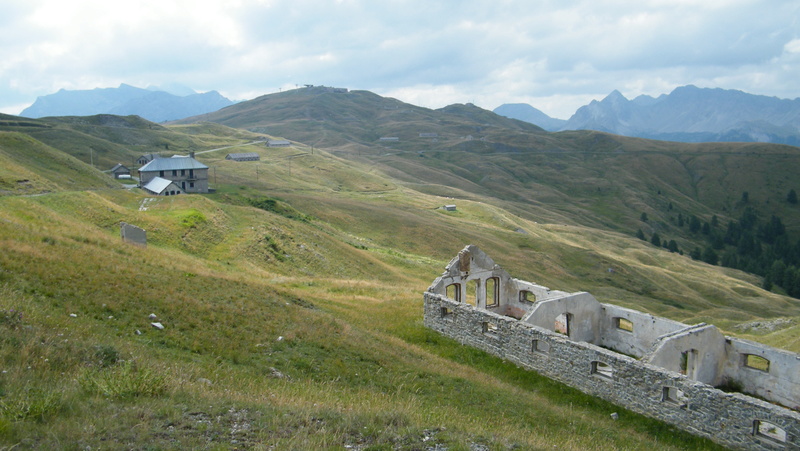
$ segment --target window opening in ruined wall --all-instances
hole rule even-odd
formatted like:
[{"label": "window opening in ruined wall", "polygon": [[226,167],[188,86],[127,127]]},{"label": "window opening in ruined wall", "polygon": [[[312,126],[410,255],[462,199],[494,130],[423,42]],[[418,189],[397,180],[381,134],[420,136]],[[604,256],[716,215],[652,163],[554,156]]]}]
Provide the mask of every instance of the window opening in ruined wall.
[{"label": "window opening in ruined wall", "polygon": [[530,291],[526,290],[521,290],[519,293],[519,301],[522,303],[535,303],[536,301],[536,297],[534,293]]},{"label": "window opening in ruined wall", "polygon": [[743,359],[743,366],[765,372],[769,372],[770,362],[769,360],[760,356],[752,354],[744,354]]},{"label": "window opening in ruined wall", "polygon": [[604,362],[598,361],[591,361],[591,369],[590,373],[593,375],[605,378],[611,379],[613,376],[613,370],[612,366]]},{"label": "window opening in ruined wall", "polygon": [[681,405],[685,405],[687,398],[683,391],[675,387],[664,386],[662,392],[662,401],[676,404]]},{"label": "window opening in ruined wall", "polygon": [[786,431],[774,424],[761,420],[755,420],[754,422],[753,433],[755,436],[765,438],[778,443],[786,443],[787,439]]},{"label": "window opening in ruined wall", "polygon": [[453,311],[450,308],[446,307],[441,307],[441,317],[445,319],[452,319],[453,315]]},{"label": "window opening in ruined wall", "polygon": [[470,305],[477,307],[477,300],[479,284],[479,280],[471,280],[466,283],[466,292],[464,298],[464,302]]},{"label": "window opening in ruined wall", "polygon": [[495,307],[499,306],[499,278],[493,277],[486,279],[485,285],[485,293],[486,307]]},{"label": "window opening in ruined wall", "polygon": [[696,366],[697,362],[696,363],[698,352],[696,349],[691,349],[681,353],[680,368],[680,373],[685,375],[692,379],[695,379]]},{"label": "window opening in ruined wall", "polygon": [[457,302],[461,302],[461,285],[457,283],[453,283],[446,287],[446,297],[447,297]]},{"label": "window opening in ruined wall", "polygon": [[572,314],[568,313],[562,313],[556,317],[554,325],[554,331],[568,336],[570,335],[570,325],[572,318]]},{"label": "window opening in ruined wall", "polygon": [[550,351],[550,345],[548,342],[536,339],[532,340],[532,344],[531,348],[532,352],[542,354],[548,354]]},{"label": "window opening in ruined wall", "polygon": [[497,333],[497,324],[493,322],[483,322],[482,325],[482,330],[484,334],[486,334],[493,335]]},{"label": "window opening in ruined wall", "polygon": [[624,318],[618,317],[614,319],[615,323],[615,327],[619,330],[620,330],[633,333],[633,323],[629,320]]}]

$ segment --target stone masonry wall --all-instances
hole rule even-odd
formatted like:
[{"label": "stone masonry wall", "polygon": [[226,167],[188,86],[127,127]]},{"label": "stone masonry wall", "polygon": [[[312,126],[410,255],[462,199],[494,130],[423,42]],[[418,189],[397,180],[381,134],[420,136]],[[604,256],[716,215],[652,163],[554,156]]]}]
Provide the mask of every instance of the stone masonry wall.
[{"label": "stone masonry wall", "polygon": [[445,296],[430,292],[425,293],[424,325],[466,345],[475,347],[583,391],[631,410],[663,421],[696,435],[706,437],[722,445],[737,449],[759,450],[800,449],[800,413],[740,393],[727,393],[706,384],[692,380],[683,375],[586,342],[573,341],[561,334],[463,303],[452,301]]}]

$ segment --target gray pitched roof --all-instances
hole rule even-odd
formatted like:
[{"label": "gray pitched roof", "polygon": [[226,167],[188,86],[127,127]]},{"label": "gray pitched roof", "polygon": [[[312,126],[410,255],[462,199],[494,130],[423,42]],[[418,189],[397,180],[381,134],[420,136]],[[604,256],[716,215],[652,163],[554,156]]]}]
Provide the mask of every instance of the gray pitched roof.
[{"label": "gray pitched roof", "polygon": [[253,152],[251,153],[232,153],[228,154],[226,158],[230,159],[251,158],[260,159],[260,157],[258,153]]},{"label": "gray pitched roof", "polygon": [[155,177],[143,187],[146,190],[156,193],[160,194],[172,184],[175,183],[171,181],[160,177]]},{"label": "gray pitched roof", "polygon": [[208,166],[204,165],[193,158],[184,156],[175,156],[171,158],[161,158],[152,160],[140,168],[139,172],[165,171],[170,170],[201,169],[208,169]]}]

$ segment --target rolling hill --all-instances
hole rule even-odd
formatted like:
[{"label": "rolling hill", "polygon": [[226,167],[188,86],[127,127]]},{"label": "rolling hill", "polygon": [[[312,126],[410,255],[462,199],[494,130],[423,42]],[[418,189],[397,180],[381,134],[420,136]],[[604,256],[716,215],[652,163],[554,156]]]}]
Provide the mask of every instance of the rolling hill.
[{"label": "rolling hill", "polygon": [[[0,366],[0,442],[5,446],[150,447],[271,447],[282,449],[550,448],[612,448],[715,449],[714,445],[578,392],[437,335],[422,326],[421,293],[465,243],[477,244],[517,277],[568,291],[587,290],[601,300],[688,322],[710,321],[727,332],[798,352],[800,348],[800,301],[762,288],[759,276],[696,261],[634,238],[635,227],[652,228],[690,244],[702,239],[671,221],[678,212],[735,217],[743,189],[763,213],[780,212],[793,234],[798,231],[791,207],[774,199],[793,182],[794,148],[762,145],[674,145],[590,132],[551,133],[466,104],[430,111],[364,92],[335,93],[299,90],[256,99],[180,125],[158,125],[130,117],[0,118],[0,153],[3,183],[14,186],[21,170],[33,186],[0,192]],[[124,189],[89,164],[92,157],[106,165],[167,148],[170,153],[241,146],[262,156],[260,162],[225,161],[226,149],[196,155],[214,170],[214,194],[150,199],[140,191]],[[120,242],[120,221],[146,228],[149,246],[141,248]],[[266,135],[297,141],[291,148],[271,148],[251,142]],[[438,208],[456,202],[454,213]]]}]

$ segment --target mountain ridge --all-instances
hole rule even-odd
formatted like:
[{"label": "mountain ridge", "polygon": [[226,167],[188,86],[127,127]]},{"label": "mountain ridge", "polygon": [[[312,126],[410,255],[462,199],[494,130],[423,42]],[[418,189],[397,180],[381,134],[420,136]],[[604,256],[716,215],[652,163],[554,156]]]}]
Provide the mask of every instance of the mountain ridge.
[{"label": "mountain ridge", "polygon": [[32,105],[21,112],[20,116],[34,118],[57,116],[86,116],[100,114],[137,115],[154,122],[162,122],[214,111],[235,103],[216,92],[197,93],[186,88],[175,85],[166,88],[176,92],[193,93],[186,95],[178,95],[155,88],[151,89],[142,89],[123,83],[118,88],[97,88],[90,90],[68,90],[62,89],[53,94],[38,97]]},{"label": "mountain ridge", "polygon": [[[691,85],[677,87],[669,94],[663,94],[657,97],[641,95],[630,101],[616,89],[600,101],[595,100],[581,107],[564,123],[558,128],[552,125],[544,127],[550,131],[581,130],[595,130],[622,135],[652,139],[685,142],[728,142],[735,141],[779,143],[800,146],[800,97],[793,100],[750,94],[741,91],[716,88],[701,88]],[[512,115],[516,112],[502,105],[494,110],[525,121],[525,119]],[[545,115],[537,119],[542,123],[551,119]]]}]

